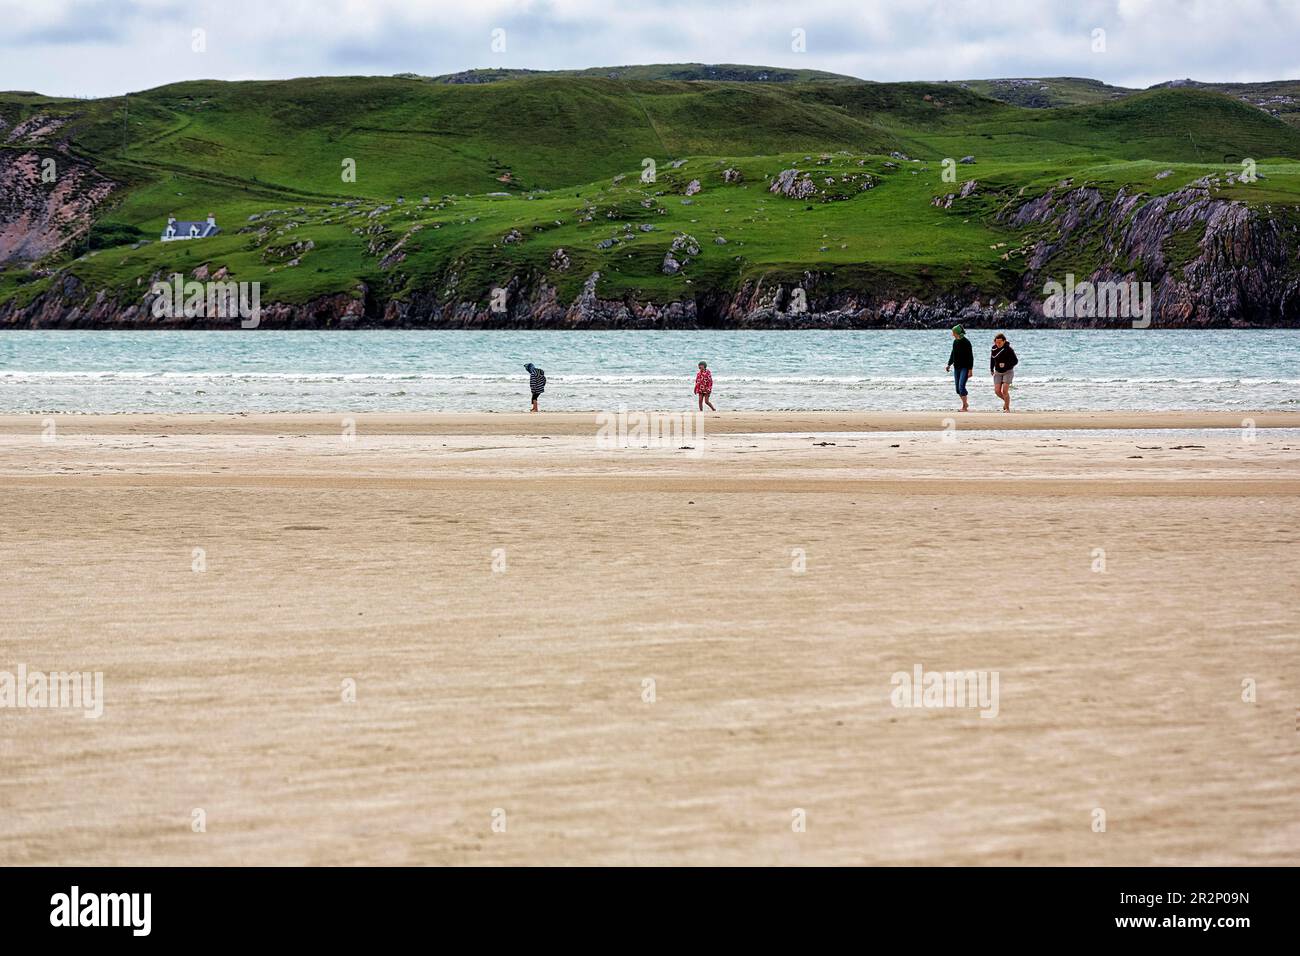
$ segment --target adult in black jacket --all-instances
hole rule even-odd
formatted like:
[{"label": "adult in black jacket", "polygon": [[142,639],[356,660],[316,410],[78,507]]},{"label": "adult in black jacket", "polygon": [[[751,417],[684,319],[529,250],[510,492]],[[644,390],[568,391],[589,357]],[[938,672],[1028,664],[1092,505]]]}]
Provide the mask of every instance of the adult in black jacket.
[{"label": "adult in black jacket", "polygon": [[967,383],[974,369],[973,347],[965,335],[964,329],[960,324],[952,328],[953,343],[946,370],[953,372],[956,392],[962,401],[961,411],[968,411],[968,400]]},{"label": "adult in black jacket", "polygon": [[995,394],[1003,400],[1004,412],[1010,412],[1010,389],[1018,359],[1005,334],[998,333],[993,340],[990,359],[990,369],[993,379]]}]

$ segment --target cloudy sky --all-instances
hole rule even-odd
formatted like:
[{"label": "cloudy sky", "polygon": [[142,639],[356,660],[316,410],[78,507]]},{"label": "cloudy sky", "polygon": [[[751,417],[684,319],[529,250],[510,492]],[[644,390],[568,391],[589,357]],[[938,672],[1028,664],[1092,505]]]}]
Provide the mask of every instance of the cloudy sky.
[{"label": "cloudy sky", "polygon": [[[1300,78],[1300,0],[213,0],[0,0],[0,88],[79,96],[115,95],[191,78],[264,79],[312,75],[440,74],[475,67],[575,68],[635,63],[726,62],[820,69],[876,80],[937,79],[1076,75],[1128,86],[1143,86],[1173,78],[1234,81]],[[805,51],[793,50],[795,30],[803,30]],[[1104,30],[1104,50],[1094,50],[1096,30]]]}]

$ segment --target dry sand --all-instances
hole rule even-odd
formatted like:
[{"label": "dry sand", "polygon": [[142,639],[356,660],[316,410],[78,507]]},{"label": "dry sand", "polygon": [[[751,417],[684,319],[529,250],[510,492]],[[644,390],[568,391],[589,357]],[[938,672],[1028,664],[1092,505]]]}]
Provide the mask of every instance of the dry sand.
[{"label": "dry sand", "polygon": [[[1300,657],[1300,437],[1266,426],[1300,427],[1296,414],[720,415],[694,449],[597,449],[592,415],[358,415],[348,442],[339,416],[77,416],[0,418],[0,669],[103,671],[106,703],[97,721],[63,710],[0,709],[0,845],[9,864],[523,863],[1300,864]],[[891,675],[920,665],[928,671],[997,671],[999,710],[894,708]],[[1211,426],[1221,434],[1156,435],[1112,429]],[[806,812],[806,832],[792,832],[794,810]]]}]

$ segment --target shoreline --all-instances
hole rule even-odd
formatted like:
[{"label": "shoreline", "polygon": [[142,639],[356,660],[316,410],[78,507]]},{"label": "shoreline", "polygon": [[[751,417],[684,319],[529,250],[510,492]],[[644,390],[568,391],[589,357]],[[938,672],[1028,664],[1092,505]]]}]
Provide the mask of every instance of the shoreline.
[{"label": "shoreline", "polygon": [[[268,435],[292,429],[298,435],[338,435],[345,422],[352,421],[357,432],[373,435],[465,435],[576,436],[592,434],[609,412],[469,413],[343,412],[333,413],[26,413],[0,414],[0,436],[22,436],[41,431],[51,419],[60,434],[89,435],[163,433],[179,435]],[[1202,429],[1244,429],[1250,421],[1256,429],[1300,428],[1300,411],[1159,411],[998,412],[988,411],[781,412],[720,412],[704,416],[705,434],[810,434],[838,432],[927,432],[948,429],[988,431]],[[668,416],[694,415],[693,410],[645,411]]]}]

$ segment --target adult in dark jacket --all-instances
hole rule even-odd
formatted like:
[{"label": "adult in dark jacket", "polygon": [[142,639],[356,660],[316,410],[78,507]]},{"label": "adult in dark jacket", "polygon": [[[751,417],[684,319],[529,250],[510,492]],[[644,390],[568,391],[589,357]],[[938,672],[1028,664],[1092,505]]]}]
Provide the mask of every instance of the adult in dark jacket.
[{"label": "adult in dark jacket", "polygon": [[530,385],[532,400],[530,411],[534,413],[538,412],[538,400],[545,388],[546,382],[545,372],[532,363],[528,363],[524,366],[530,377]]},{"label": "adult in dark jacket", "polygon": [[1010,390],[1018,357],[1004,334],[999,333],[993,340],[990,359],[990,369],[993,379],[995,394],[1004,401],[1003,412],[1010,412]]},{"label": "adult in dark jacket", "polygon": [[970,340],[966,338],[963,326],[957,325],[952,328],[953,343],[946,370],[953,373],[956,392],[962,402],[961,411],[968,411],[968,397],[967,384],[974,367],[973,349]]}]

